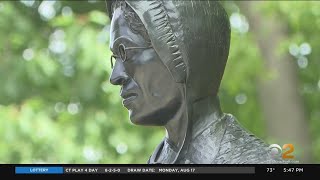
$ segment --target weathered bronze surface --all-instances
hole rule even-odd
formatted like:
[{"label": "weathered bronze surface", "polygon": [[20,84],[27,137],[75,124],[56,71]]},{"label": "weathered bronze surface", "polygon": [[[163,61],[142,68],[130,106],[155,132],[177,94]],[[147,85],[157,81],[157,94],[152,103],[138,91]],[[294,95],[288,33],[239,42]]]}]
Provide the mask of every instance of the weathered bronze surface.
[{"label": "weathered bronze surface", "polygon": [[282,159],[270,158],[268,145],[242,127],[232,115],[222,112],[217,95],[228,57],[230,42],[230,28],[228,16],[222,6],[217,1],[153,0],[151,1],[107,1],[108,12],[111,19],[110,40],[110,48],[114,54],[111,59],[113,69],[110,79],[111,84],[122,86],[120,94],[123,99],[123,105],[128,109],[130,118],[134,124],[152,126],[164,126],[167,132],[166,136],[151,156],[148,163],[176,163],[180,164],[187,163],[201,164],[266,163],[283,163]]}]

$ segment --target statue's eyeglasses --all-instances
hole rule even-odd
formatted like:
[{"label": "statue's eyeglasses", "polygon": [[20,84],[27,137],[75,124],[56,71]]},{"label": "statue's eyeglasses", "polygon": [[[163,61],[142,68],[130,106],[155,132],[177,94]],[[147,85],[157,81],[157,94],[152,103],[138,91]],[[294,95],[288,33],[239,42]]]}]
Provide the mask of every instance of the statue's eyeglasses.
[{"label": "statue's eyeglasses", "polygon": [[110,61],[111,63],[111,68],[115,67],[114,66],[114,62],[112,61],[114,61],[118,58],[119,58],[123,61],[121,62],[125,62],[127,59],[127,55],[126,51],[128,50],[141,49],[147,49],[152,48],[152,45],[151,45],[148,47],[126,47],[122,44],[120,44],[118,48],[118,51],[119,55],[111,55]]}]

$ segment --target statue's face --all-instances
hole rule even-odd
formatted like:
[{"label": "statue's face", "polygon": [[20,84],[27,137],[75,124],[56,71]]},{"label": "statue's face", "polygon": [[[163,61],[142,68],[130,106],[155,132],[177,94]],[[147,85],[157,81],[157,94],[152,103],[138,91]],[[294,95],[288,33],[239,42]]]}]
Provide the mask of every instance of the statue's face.
[{"label": "statue's face", "polygon": [[[116,57],[116,61],[109,81],[114,85],[118,85],[122,86],[120,94],[123,99],[123,104],[129,111],[130,120],[135,124],[144,125],[164,125],[174,116],[181,106],[182,102],[182,94],[180,91],[177,83],[175,83],[169,72],[154,49],[148,44],[140,34],[137,34],[132,31],[124,18],[122,10],[118,7],[114,12],[111,24],[110,35],[110,46],[111,50]],[[132,47],[141,47],[134,49],[129,49]]]}]

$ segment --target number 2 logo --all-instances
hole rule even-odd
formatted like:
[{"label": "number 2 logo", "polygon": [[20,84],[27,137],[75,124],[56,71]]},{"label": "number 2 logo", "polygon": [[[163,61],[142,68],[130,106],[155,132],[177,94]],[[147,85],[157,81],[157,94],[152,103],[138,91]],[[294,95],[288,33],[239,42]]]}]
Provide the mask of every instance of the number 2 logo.
[{"label": "number 2 logo", "polygon": [[280,156],[284,159],[293,159],[294,157],[293,155],[289,155],[293,152],[294,152],[294,148],[293,144],[284,144],[282,147],[282,148],[277,144],[271,144],[269,147],[270,151],[270,155],[273,157],[276,157],[282,155]]},{"label": "number 2 logo", "polygon": [[[288,155],[294,151],[294,147],[293,144],[284,144],[282,148],[282,150],[286,150],[286,151],[282,153],[282,158],[285,159],[292,159],[295,157],[292,155]],[[285,149],[290,148],[287,150]]]}]

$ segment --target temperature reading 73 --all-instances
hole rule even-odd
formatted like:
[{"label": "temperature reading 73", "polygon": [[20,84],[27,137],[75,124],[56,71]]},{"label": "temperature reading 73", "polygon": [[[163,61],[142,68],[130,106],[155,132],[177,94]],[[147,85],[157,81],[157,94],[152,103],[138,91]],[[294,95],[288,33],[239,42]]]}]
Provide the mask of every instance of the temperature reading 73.
[{"label": "temperature reading 73", "polygon": [[271,172],[275,171],[275,168],[267,168],[267,172],[273,173]]}]

